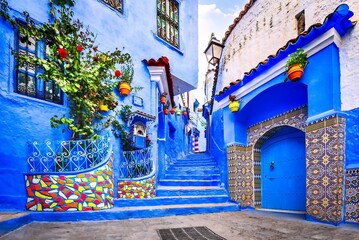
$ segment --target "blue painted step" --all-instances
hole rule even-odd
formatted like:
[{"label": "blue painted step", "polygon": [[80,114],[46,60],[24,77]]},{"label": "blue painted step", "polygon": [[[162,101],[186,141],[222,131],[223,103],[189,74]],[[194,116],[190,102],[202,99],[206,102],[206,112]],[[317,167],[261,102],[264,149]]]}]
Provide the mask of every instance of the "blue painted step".
[{"label": "blue painted step", "polygon": [[115,208],[107,210],[98,211],[70,212],[72,211],[59,213],[53,212],[34,212],[30,214],[33,221],[39,221],[54,222],[59,221],[63,222],[74,221],[89,221],[112,220],[119,220],[135,218],[149,218],[171,216],[180,215],[201,214],[221,212],[231,212],[240,210],[238,204],[232,203],[217,203],[213,204],[192,204],[176,205],[156,206],[134,207],[127,207]]},{"label": "blue painted step", "polygon": [[208,169],[204,169],[196,170],[198,169],[193,170],[193,168],[191,169],[186,170],[176,169],[168,169],[170,170],[166,171],[166,174],[180,175],[181,174],[193,175],[210,174],[219,174],[219,170],[218,168]]},{"label": "blue painted step", "polygon": [[173,187],[169,186],[158,186],[156,190],[156,195],[157,197],[170,196],[198,196],[219,195],[228,195],[226,191],[224,189],[217,186],[208,186],[202,187],[190,186],[184,187],[186,186],[180,186],[182,187],[177,186]]},{"label": "blue painted step", "polygon": [[164,180],[165,179],[170,180],[219,180],[220,176],[220,174],[197,174],[199,175],[192,174],[188,174],[179,173],[175,174],[165,174]]},{"label": "blue painted step", "polygon": [[164,186],[218,186],[220,185],[220,181],[218,180],[177,180],[165,179],[159,181],[159,185]]},{"label": "blue painted step", "polygon": [[217,166],[216,163],[207,162],[205,163],[176,163],[173,165],[171,166],[182,167],[200,167],[211,166],[215,167]]},{"label": "blue painted step", "polygon": [[193,204],[216,203],[224,203],[228,201],[229,199],[230,198],[226,195],[209,195],[205,196],[172,196],[158,197],[150,199],[114,199],[115,207],[124,207],[145,206],[153,206],[170,205],[189,204]]}]

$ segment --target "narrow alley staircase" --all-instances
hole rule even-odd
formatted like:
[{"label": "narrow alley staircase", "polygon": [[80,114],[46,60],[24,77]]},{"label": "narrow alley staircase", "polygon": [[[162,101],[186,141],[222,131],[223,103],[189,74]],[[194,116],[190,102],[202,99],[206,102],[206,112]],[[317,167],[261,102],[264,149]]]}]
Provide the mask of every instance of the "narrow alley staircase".
[{"label": "narrow alley staircase", "polygon": [[193,154],[181,159],[179,159],[167,169],[164,178],[158,180],[156,194],[156,198],[150,199],[138,199],[134,200],[124,199],[119,199],[115,200],[115,206],[124,211],[129,211],[130,217],[150,217],[195,214],[234,211],[239,211],[239,205],[229,201],[229,196],[225,189],[221,186],[219,169],[214,158],[206,154]]}]

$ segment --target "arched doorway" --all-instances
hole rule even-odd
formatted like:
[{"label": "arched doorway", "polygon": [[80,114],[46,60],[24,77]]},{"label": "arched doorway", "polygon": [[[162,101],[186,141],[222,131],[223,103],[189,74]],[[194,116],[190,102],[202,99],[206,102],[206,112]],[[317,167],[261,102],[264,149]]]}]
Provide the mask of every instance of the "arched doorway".
[{"label": "arched doorway", "polygon": [[270,209],[296,211],[306,211],[306,159],[305,136],[304,132],[295,128],[287,126],[283,126],[272,129],[261,138],[260,150],[261,154],[261,183],[262,205],[262,209]]}]

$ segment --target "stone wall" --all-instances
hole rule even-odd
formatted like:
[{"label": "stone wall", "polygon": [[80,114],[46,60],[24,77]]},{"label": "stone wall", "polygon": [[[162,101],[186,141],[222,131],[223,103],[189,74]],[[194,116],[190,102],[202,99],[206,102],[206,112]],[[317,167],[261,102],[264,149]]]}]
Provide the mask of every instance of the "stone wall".
[{"label": "stone wall", "polygon": [[[268,56],[276,53],[280,47],[284,46],[289,40],[297,37],[296,20],[295,16],[303,10],[305,11],[305,28],[307,28],[315,23],[322,23],[327,15],[333,12],[340,4],[345,3],[349,5],[350,10],[354,12],[354,16],[350,19],[357,22],[359,15],[359,2],[355,0],[339,0],[317,1],[308,0],[302,1],[297,0],[293,1],[286,0],[272,1],[256,0],[253,5],[237,24],[227,39],[220,63],[219,78],[216,91],[220,91],[232,81],[243,78],[245,72],[249,72],[252,68],[256,67],[258,63],[266,59]],[[340,61],[345,64],[341,64],[341,83],[342,107],[345,111],[359,107],[359,98],[356,97],[359,90],[359,82],[355,80],[359,74],[359,69],[355,67],[359,60],[359,48],[357,45],[359,38],[359,28],[355,27],[343,37],[340,49]]]}]

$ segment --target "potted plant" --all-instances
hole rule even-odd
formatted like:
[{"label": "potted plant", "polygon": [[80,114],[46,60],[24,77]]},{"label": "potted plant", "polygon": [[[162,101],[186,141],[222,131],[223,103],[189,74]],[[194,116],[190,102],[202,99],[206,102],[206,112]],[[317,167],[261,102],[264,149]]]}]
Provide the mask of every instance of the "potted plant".
[{"label": "potted plant", "polygon": [[160,98],[160,102],[161,104],[165,104],[167,100],[167,96],[166,98],[167,94],[166,92],[163,92]]},{"label": "potted plant", "polygon": [[187,111],[185,110],[183,110],[183,116],[186,117],[187,115]]},{"label": "potted plant", "polygon": [[230,101],[229,108],[231,112],[237,112],[239,109],[240,105],[240,101],[236,99],[236,97],[232,95],[229,96]]},{"label": "potted plant", "polygon": [[176,112],[176,113],[178,116],[181,115],[181,110],[178,108]]},{"label": "potted plant", "polygon": [[130,94],[131,90],[131,85],[133,78],[134,71],[131,63],[128,63],[122,67],[121,80],[119,87],[120,94],[123,96],[127,96]]},{"label": "potted plant", "polygon": [[286,72],[287,76],[286,81],[288,77],[288,79],[294,82],[299,80],[302,77],[304,69],[307,65],[309,63],[307,58],[307,54],[305,53],[303,49],[297,49],[295,52],[289,55],[289,58],[286,63]]},{"label": "potted plant", "polygon": [[176,110],[175,111],[176,107],[177,106],[173,106],[170,111],[171,114],[173,115],[174,114]]},{"label": "potted plant", "polygon": [[163,110],[165,115],[168,115],[169,113],[169,103],[166,103],[164,106],[164,110]]}]

